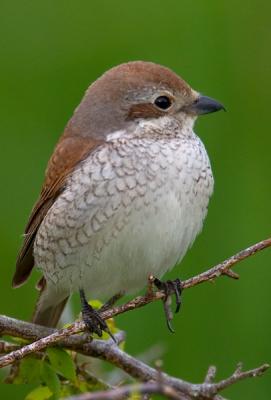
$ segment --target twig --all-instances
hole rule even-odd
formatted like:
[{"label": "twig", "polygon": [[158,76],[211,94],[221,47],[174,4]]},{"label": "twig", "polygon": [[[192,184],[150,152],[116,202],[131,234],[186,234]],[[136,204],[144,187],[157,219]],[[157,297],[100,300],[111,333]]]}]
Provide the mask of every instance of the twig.
[{"label": "twig", "polygon": [[7,342],[9,341],[0,340],[0,354],[4,353],[8,353],[15,350],[19,349],[22,346],[17,345],[13,343]]},{"label": "twig", "polygon": [[214,366],[210,366],[208,369],[205,379],[204,383],[212,383],[214,380],[216,373],[216,367]]},{"label": "twig", "polygon": [[[5,335],[17,337],[28,340],[29,339],[36,340],[35,344],[43,338],[52,336],[53,333],[60,332],[56,329],[38,326],[38,325],[4,316],[0,316],[0,331],[1,335]],[[108,341],[93,339],[87,335],[73,335],[65,338],[57,344],[68,349],[73,350],[86,355],[96,357],[98,352],[108,350],[109,344],[111,347],[111,342],[109,339]],[[115,340],[118,345],[124,341],[126,336],[124,331],[120,331],[115,334]]]},{"label": "twig", "polygon": [[[262,375],[269,367],[268,363],[249,371],[242,372],[240,368],[235,370],[234,374],[230,377],[218,383],[206,382],[206,381],[202,384],[193,384],[178,378],[173,377],[161,372],[162,382],[173,388],[184,395],[188,395],[192,398],[200,398],[200,396],[206,396],[206,390],[210,395],[208,398],[216,394],[223,389],[240,380],[250,377],[254,377]],[[116,346],[110,346],[106,351],[104,347],[96,350],[98,350],[95,356],[104,360],[118,367],[134,378],[142,382],[154,381],[157,380],[157,370],[149,366],[143,362],[133,357],[120,349]],[[207,374],[208,378],[214,380],[215,375],[215,371],[209,369]]]},{"label": "twig", "polygon": [[206,281],[215,279],[222,275],[227,275],[231,277],[228,273],[231,268],[236,264],[245,259],[255,254],[260,251],[265,249],[271,246],[271,238],[267,239],[259,242],[241,251],[210,269],[202,273],[183,282],[183,289],[191,287],[197,285]]},{"label": "twig", "polygon": [[143,395],[144,394],[159,394],[164,396],[169,399],[176,400],[183,400],[185,397],[181,395],[175,390],[169,386],[155,382],[147,382],[147,383],[127,385],[106,391],[102,391],[94,393],[84,393],[77,396],[73,396],[66,399],[67,400],[120,400],[125,399],[135,393]]},{"label": "twig", "polygon": [[249,378],[258,377],[262,375],[269,367],[268,363],[254,369],[246,371],[242,371],[242,367],[238,366],[234,373],[228,378],[219,382],[214,384],[213,389],[213,390],[218,392],[226,388],[239,381]]},{"label": "twig", "polygon": [[[217,383],[211,383],[205,382],[201,384],[190,384],[184,389],[179,383],[177,378],[173,378],[163,373],[161,374],[162,380],[157,381],[157,371],[154,370],[156,375],[153,380],[148,381],[142,384],[128,385],[105,391],[93,393],[86,393],[76,396],[72,396],[66,400],[121,400],[134,393],[147,394],[159,394],[164,395],[167,399],[180,400],[199,399],[204,400],[217,399],[224,400],[218,393],[222,390],[241,380],[251,377],[261,376],[265,372],[268,367],[266,364],[252,370],[242,372],[238,366],[236,370],[230,377]],[[212,368],[212,374],[214,374],[213,366]]]},{"label": "twig", "polygon": [[17,361],[32,353],[34,353],[43,349],[64,339],[69,336],[84,330],[84,322],[76,322],[70,326],[56,331],[48,336],[42,338],[37,341],[30,344],[26,345],[21,348],[10,353],[0,358],[0,368],[11,364],[15,361]]}]

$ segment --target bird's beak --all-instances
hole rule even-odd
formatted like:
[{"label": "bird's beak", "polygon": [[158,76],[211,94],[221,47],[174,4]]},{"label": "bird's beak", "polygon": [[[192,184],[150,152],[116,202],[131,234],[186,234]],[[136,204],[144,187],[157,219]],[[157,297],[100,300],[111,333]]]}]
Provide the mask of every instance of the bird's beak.
[{"label": "bird's beak", "polygon": [[185,107],[185,111],[194,114],[199,115],[206,114],[218,111],[222,109],[226,111],[223,105],[217,101],[209,97],[200,95],[199,96],[191,105]]}]

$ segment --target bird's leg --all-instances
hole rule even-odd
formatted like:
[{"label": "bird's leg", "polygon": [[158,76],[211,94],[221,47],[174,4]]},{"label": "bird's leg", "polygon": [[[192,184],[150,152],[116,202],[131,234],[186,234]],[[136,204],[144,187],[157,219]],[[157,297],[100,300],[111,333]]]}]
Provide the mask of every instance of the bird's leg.
[{"label": "bird's leg", "polygon": [[165,297],[163,300],[164,309],[168,328],[171,332],[174,332],[174,328],[173,330],[171,323],[173,316],[170,306],[171,306],[171,295],[173,294],[175,295],[176,303],[176,308],[175,313],[178,313],[180,309],[181,305],[181,299],[182,285],[181,280],[177,278],[176,280],[169,280],[165,282],[163,282],[157,278],[153,278],[153,284],[158,288],[156,289],[161,290],[165,292]]},{"label": "bird's leg", "polygon": [[99,312],[102,312],[107,310],[113,307],[113,306],[120,298],[124,296],[125,293],[122,291],[119,292],[113,296],[105,303],[102,306],[99,310]]},{"label": "bird's leg", "polygon": [[82,309],[82,318],[89,331],[92,333],[96,333],[99,337],[101,337],[103,331],[109,334],[112,339],[113,339],[115,343],[116,341],[114,337],[110,331],[105,320],[100,316],[99,311],[97,311],[87,302],[84,291],[83,289],[80,289],[79,294],[80,292],[80,297]]}]

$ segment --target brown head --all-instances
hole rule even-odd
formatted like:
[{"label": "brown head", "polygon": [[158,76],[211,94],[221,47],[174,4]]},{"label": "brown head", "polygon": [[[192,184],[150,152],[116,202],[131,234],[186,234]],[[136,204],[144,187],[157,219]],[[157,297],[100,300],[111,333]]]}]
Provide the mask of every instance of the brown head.
[{"label": "brown head", "polygon": [[215,100],[200,95],[190,87],[187,83],[171,70],[163,66],[149,62],[139,61],[134,61],[114,67],[105,73],[89,87],[84,97],[75,112],[67,127],[69,134],[84,136],[91,136],[94,138],[100,138],[113,131],[122,129],[126,126],[127,122],[142,118],[146,119],[153,118],[158,118],[162,116],[169,115],[178,117],[181,113],[196,115],[220,110],[223,106]]}]

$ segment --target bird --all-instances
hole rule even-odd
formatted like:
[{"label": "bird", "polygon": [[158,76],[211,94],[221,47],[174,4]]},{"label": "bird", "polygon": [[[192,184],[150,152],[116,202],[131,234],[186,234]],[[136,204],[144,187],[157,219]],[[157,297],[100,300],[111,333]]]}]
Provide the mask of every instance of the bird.
[{"label": "bird", "polygon": [[225,109],[221,103],[194,90],[180,77],[167,67],[148,61],[131,61],[111,68],[90,85],[66,126],[49,160],[41,193],[32,211],[25,229],[22,247],[18,256],[12,285],[17,288],[27,280],[34,266],[41,270],[42,276],[37,286],[40,292],[32,322],[42,325],[56,327],[70,294],[80,292],[83,316],[91,331],[99,335],[108,330],[106,323],[86,301],[87,297],[103,299],[120,293],[133,294],[145,287],[149,276],[154,276],[156,286],[169,291],[173,288],[178,302],[182,282],[178,279],[167,285],[161,280],[164,274],[180,262],[202,228],[214,182],[210,161],[203,143],[193,130],[197,116]]}]

